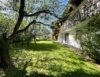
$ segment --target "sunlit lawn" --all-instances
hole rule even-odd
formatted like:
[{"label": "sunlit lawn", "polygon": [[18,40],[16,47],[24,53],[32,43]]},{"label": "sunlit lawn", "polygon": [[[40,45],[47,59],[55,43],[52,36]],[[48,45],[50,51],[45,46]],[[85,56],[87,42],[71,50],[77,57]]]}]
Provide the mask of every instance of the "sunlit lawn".
[{"label": "sunlit lawn", "polygon": [[7,72],[8,77],[100,77],[100,70],[91,63],[89,63],[86,61],[81,57],[71,50],[62,45],[57,43],[53,43],[50,41],[41,41],[36,44],[35,45],[32,41],[30,44],[30,46],[28,49],[24,43],[24,45],[16,44],[11,51],[11,54],[12,60],[14,63],[16,67],[17,68],[9,69],[9,72]]}]

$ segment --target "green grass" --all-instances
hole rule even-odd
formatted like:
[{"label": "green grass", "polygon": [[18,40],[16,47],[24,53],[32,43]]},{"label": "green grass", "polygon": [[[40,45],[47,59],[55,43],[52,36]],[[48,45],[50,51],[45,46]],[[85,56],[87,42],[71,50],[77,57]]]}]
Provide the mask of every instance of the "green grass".
[{"label": "green grass", "polygon": [[50,41],[39,41],[41,42],[37,42],[37,44],[35,44],[32,42],[30,43],[30,47],[26,47],[25,43],[24,45],[18,44],[14,45],[14,46],[11,51],[11,56],[12,60],[14,63],[15,67],[13,68],[8,69],[6,73],[7,76],[5,77],[100,77],[100,71],[97,67],[90,63],[89,63],[86,61],[84,59],[68,48],[62,45],[57,43],[53,43]]}]

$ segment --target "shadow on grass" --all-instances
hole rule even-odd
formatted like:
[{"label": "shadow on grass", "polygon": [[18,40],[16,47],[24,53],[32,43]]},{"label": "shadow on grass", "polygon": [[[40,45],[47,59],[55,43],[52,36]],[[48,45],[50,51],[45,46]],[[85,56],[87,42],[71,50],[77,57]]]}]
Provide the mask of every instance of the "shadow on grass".
[{"label": "shadow on grass", "polygon": [[[42,73],[34,72],[29,74],[31,75],[27,75],[27,71],[25,70],[26,66],[23,66],[25,67],[21,70],[18,70],[18,69],[14,67],[9,69],[10,70],[5,71],[6,76],[3,77],[100,77],[100,75],[96,74],[89,74],[89,73],[82,70],[83,69],[74,70],[76,71],[71,71],[64,73],[61,74],[57,76],[49,75],[47,75]],[[26,65],[27,65],[27,64],[26,63]]]},{"label": "shadow on grass", "polygon": [[52,51],[54,49],[58,49],[58,46],[57,45],[52,43],[53,44],[45,43],[40,43],[34,44],[36,43],[30,43],[28,47],[27,47],[26,43],[22,44],[18,43],[13,46],[13,50],[19,50],[23,49],[26,50],[39,51]]},{"label": "shadow on grass", "polygon": [[77,70],[72,72],[63,73],[61,76],[58,77],[100,77],[100,75],[96,74],[89,74],[89,73],[84,71],[80,69]]},{"label": "shadow on grass", "polygon": [[[41,73],[35,72],[29,74],[31,75],[27,75],[27,71],[25,70],[27,67],[29,62],[26,62],[22,70],[20,70],[15,67],[11,67],[4,71],[5,72],[5,76],[3,77],[55,77],[51,75],[46,75]],[[1,77],[1,76],[0,75],[0,77]]]},{"label": "shadow on grass", "polygon": [[[6,76],[4,77],[100,77],[100,73],[99,75],[100,72],[96,71],[96,69],[90,67],[85,64],[84,61],[81,61],[77,63],[77,60],[74,60],[74,57],[73,60],[75,61],[64,61],[63,59],[59,59],[53,58],[54,59],[43,60],[39,60],[35,63],[37,63],[35,66],[35,67],[31,65],[33,65],[31,61],[33,60],[31,58],[29,61],[25,61],[25,63],[20,65],[23,65],[22,67],[20,66],[21,70],[15,67],[10,68],[6,71],[5,72]],[[45,70],[47,69],[45,68],[44,67],[48,67],[48,69],[51,73],[47,74],[46,73],[46,72],[39,73],[38,71],[33,71],[29,73],[28,72],[27,70],[26,72],[26,68],[29,67],[31,66],[31,70],[34,70],[36,68],[40,70],[41,70],[41,67],[44,71]],[[43,67],[36,66],[37,64],[38,66],[38,62],[39,63],[44,64],[42,65]],[[44,63],[47,62],[49,63],[49,68],[46,64],[45,66]],[[63,66],[65,65],[63,63],[65,62],[68,66],[64,68]],[[90,71],[93,70],[97,73],[89,72],[89,71],[90,69]],[[80,67],[76,69],[73,67],[77,66]],[[53,63],[54,61],[59,62],[59,63],[55,64],[57,63]],[[83,68],[85,68],[85,67],[89,69],[87,72],[87,70]],[[52,74],[53,73],[57,73],[56,75]],[[62,69],[66,69],[65,71]]]},{"label": "shadow on grass", "polygon": [[[25,51],[25,53],[23,53],[21,52],[21,53],[19,52],[17,53],[17,52],[15,52],[11,54],[15,54],[16,53],[16,55],[12,55],[12,56],[15,56],[13,57],[13,61],[15,61],[13,63],[15,62],[15,65],[16,67],[13,67],[13,68],[8,69],[7,71],[5,71],[6,76],[5,77],[100,77],[100,74],[99,74],[100,72],[95,67],[91,66],[92,64],[87,64],[87,62],[79,56],[77,55],[75,55],[75,53],[72,52],[71,50],[67,49],[65,47],[62,47],[62,45],[59,45],[59,44],[52,44],[52,43],[37,43],[38,44],[30,43],[30,46],[29,47],[26,47],[26,44],[24,44],[23,46],[21,44],[17,44],[13,47],[13,50],[22,50],[22,49],[25,49],[25,50],[32,50],[32,51],[37,51],[37,52],[29,52],[29,53],[27,51]],[[55,52],[49,53],[51,51],[55,50]],[[57,50],[58,52],[56,52],[56,49],[59,49]],[[43,51],[46,51],[46,53],[43,52]],[[38,53],[38,51],[42,51]],[[43,52],[42,54],[41,52]],[[18,59],[16,57],[18,57]],[[61,51],[63,51],[61,52]],[[61,47],[60,46],[61,46]],[[19,53],[20,53],[20,54]],[[17,61],[16,61],[17,60]],[[17,67],[17,68],[16,68]]]}]

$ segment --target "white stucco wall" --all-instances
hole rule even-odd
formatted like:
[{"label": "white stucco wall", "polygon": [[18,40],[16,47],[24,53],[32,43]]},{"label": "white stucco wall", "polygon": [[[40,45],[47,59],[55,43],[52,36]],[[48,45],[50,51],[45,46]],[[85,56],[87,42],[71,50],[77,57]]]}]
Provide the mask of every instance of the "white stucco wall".
[{"label": "white stucco wall", "polygon": [[69,37],[68,44],[77,48],[78,48],[82,47],[80,45],[80,41],[76,39],[75,40],[75,35],[69,34]]},{"label": "white stucco wall", "polygon": [[59,34],[58,35],[58,42],[63,43],[63,34],[61,33]]},{"label": "white stucco wall", "polygon": [[72,46],[76,48],[81,48],[80,43],[80,41],[76,39],[75,40],[75,35],[70,33],[69,31],[69,34],[65,40],[65,34],[67,33],[60,33],[58,36],[58,42]]}]

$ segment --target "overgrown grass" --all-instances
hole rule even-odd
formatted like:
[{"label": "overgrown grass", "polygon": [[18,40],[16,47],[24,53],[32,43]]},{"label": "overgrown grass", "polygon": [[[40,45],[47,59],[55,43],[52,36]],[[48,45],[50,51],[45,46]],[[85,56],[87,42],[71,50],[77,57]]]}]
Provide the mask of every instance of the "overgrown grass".
[{"label": "overgrown grass", "polygon": [[100,77],[100,70],[93,65],[94,64],[89,63],[86,61],[81,57],[71,50],[62,45],[57,43],[53,43],[50,41],[41,41],[36,44],[35,45],[32,41],[30,44],[30,47],[26,47],[25,43],[24,45],[18,44],[14,45],[13,49],[11,51],[11,57],[13,62],[15,66],[15,68],[11,68],[7,70],[6,74],[7,76],[5,77]]}]

